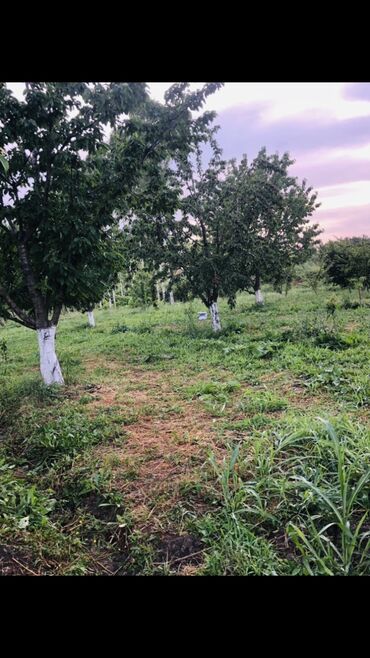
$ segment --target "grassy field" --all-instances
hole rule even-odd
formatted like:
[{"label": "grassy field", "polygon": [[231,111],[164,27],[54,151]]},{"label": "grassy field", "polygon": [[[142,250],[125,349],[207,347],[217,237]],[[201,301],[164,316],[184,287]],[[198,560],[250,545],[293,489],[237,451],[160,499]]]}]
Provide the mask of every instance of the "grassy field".
[{"label": "grassy field", "polygon": [[66,382],[64,389],[46,389],[40,382],[36,334],[11,322],[0,329],[0,574],[109,575],[355,575],[370,574],[370,433],[369,429],[370,367],[370,303],[356,308],[339,292],[336,306],[330,303],[333,292],[293,288],[286,297],[267,291],[265,307],[257,308],[251,296],[241,295],[233,311],[221,300],[222,333],[215,336],[207,322],[197,322],[197,311],[203,310],[201,303],[164,305],[156,309],[132,309],[125,307],[95,311],[96,329],[87,328],[85,315],[70,312],[62,317],[57,334],[57,350]]}]

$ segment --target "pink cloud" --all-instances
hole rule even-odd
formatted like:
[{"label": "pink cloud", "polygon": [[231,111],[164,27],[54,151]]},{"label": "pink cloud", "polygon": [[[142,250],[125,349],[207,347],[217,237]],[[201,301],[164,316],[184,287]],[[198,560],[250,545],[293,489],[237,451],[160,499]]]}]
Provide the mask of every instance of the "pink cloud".
[{"label": "pink cloud", "polygon": [[309,184],[316,188],[324,186],[328,186],[364,180],[369,180],[370,186],[370,161],[362,159],[351,159],[345,158],[321,163],[319,155],[317,163],[313,164],[305,164],[304,158],[300,158],[292,167],[291,172],[299,178],[306,178]]},{"label": "pink cloud", "polygon": [[370,204],[368,205],[360,206],[346,207],[328,210],[320,209],[317,210],[312,220],[319,223],[324,232],[321,236],[322,241],[325,242],[331,239],[363,235],[370,235]]}]

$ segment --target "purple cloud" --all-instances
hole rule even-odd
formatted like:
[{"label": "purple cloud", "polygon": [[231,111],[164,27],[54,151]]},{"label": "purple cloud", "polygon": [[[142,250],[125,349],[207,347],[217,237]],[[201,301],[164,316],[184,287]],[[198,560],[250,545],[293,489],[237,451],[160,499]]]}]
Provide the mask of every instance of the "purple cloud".
[{"label": "purple cloud", "polygon": [[292,167],[292,173],[300,179],[306,178],[309,184],[315,188],[323,186],[327,186],[343,184],[356,181],[370,180],[370,162],[366,160],[348,159],[337,160],[321,163],[319,155],[317,163],[306,165],[303,158],[298,160]]},{"label": "purple cloud", "polygon": [[311,150],[340,147],[352,147],[367,143],[370,138],[370,116],[336,120],[328,116],[306,113],[300,116],[268,122],[263,121],[261,117],[261,111],[265,106],[241,106],[219,112],[216,120],[220,128],[218,135],[218,140],[223,150],[225,158],[240,157],[245,153],[250,157],[254,157],[262,146],[266,146],[268,152],[280,152],[289,151],[294,158]]},{"label": "purple cloud", "polygon": [[343,97],[348,100],[359,100],[370,101],[370,83],[364,82],[359,83],[354,83],[348,84],[344,90]]},{"label": "purple cloud", "polygon": [[325,231],[321,238],[324,242],[330,239],[360,235],[369,235],[370,223],[370,204],[360,206],[346,207],[327,210],[323,208],[318,210],[315,214],[313,221],[317,221]]},{"label": "purple cloud", "polygon": [[[357,181],[370,181],[370,161],[358,158],[349,159],[345,157],[329,161],[324,159],[329,151],[336,148],[353,148],[370,143],[370,116],[336,119],[328,115],[307,112],[301,115],[268,122],[262,119],[264,111],[271,106],[267,103],[234,107],[221,111],[216,118],[216,124],[220,126],[217,138],[225,159],[235,158],[239,159],[245,152],[252,161],[261,147],[265,146],[268,153],[288,151],[295,162],[291,172],[300,179],[306,178],[309,184],[315,189],[325,186],[335,186]],[[370,221],[370,206],[341,207],[327,211],[322,206],[311,220],[319,223],[325,231],[321,238],[325,241],[331,238],[369,233]],[[350,92],[364,98],[367,93],[370,101],[370,83]],[[326,190],[325,197],[330,196],[330,190]],[[209,156],[209,152],[205,151],[205,157]],[[342,204],[339,197],[338,205]]]}]

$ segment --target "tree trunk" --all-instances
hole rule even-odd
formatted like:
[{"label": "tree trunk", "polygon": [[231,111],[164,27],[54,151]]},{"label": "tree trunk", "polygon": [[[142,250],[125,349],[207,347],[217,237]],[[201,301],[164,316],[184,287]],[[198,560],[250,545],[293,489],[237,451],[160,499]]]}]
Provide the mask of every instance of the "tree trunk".
[{"label": "tree trunk", "polygon": [[255,277],[254,287],[255,293],[256,303],[259,304],[263,305],[264,304],[264,300],[260,287],[261,284],[260,279],[260,275],[258,272]]},{"label": "tree trunk", "polygon": [[164,285],[162,285],[162,298],[163,302],[166,302],[166,289]]},{"label": "tree trunk", "polygon": [[210,308],[212,327],[215,332],[217,332],[221,330],[221,325],[217,302],[213,302],[210,307]]},{"label": "tree trunk", "polygon": [[88,322],[90,327],[95,327],[95,320],[93,310],[89,310],[87,313],[88,317]]},{"label": "tree trunk", "polygon": [[40,369],[43,380],[46,385],[57,384],[63,385],[64,381],[57,356],[55,352],[55,340],[56,326],[52,324],[50,327],[39,329],[37,330],[40,358]]},{"label": "tree trunk", "polygon": [[174,295],[172,291],[170,291],[169,296],[170,304],[174,304],[175,303],[174,299]]},{"label": "tree trunk", "polygon": [[161,294],[159,285],[156,286],[157,298],[158,302],[162,301],[161,300]]},{"label": "tree trunk", "polygon": [[25,243],[21,242],[18,246],[21,267],[27,286],[34,308],[36,325],[37,330],[48,325],[48,317],[47,310],[45,306],[43,298],[39,291],[34,274],[31,267]]},{"label": "tree trunk", "polygon": [[262,305],[264,304],[264,298],[262,293],[260,289],[259,289],[255,291],[256,303]]},{"label": "tree trunk", "polygon": [[112,300],[115,307],[116,307],[116,297],[114,289],[112,292]]}]

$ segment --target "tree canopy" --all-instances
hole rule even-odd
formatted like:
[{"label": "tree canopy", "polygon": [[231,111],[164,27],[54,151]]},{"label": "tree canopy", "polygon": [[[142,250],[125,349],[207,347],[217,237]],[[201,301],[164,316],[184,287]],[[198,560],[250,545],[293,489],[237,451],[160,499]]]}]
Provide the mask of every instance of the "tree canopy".
[{"label": "tree canopy", "polygon": [[104,143],[104,126],[109,124],[114,128],[120,115],[128,112],[147,99],[145,84],[137,84],[27,83],[24,102],[17,100],[3,83],[0,88],[1,146],[7,153],[9,168],[7,174],[0,174],[1,205],[0,210],[0,263],[2,314],[32,328],[46,327],[57,322],[62,305],[82,308],[101,296],[107,278],[114,269],[113,262],[118,252],[113,247],[114,229],[111,219],[110,187],[102,196],[96,163],[100,151],[107,148]]},{"label": "tree canopy", "polygon": [[322,254],[324,266],[324,275],[327,282],[337,285],[343,288],[354,288],[359,286],[366,288],[370,288],[370,238],[364,236],[362,237],[344,238],[326,243],[322,249]]},{"label": "tree canopy", "polygon": [[[256,291],[260,286],[261,279],[279,287],[295,264],[302,262],[312,253],[319,230],[317,224],[310,224],[310,218],[317,206],[316,195],[304,180],[301,184],[287,172],[293,162],[287,153],[282,155],[268,155],[263,148],[249,165],[246,155],[238,165],[235,160],[226,162],[216,141],[214,128],[209,131],[208,140],[213,154],[206,165],[202,156],[202,144],[198,144],[192,156],[182,161],[176,172],[166,164],[152,191],[151,201],[144,210],[133,214],[126,227],[126,242],[131,253],[136,252],[147,264],[148,269],[157,270],[157,277],[169,277],[172,285],[185,278],[191,294],[200,298],[209,309],[217,302],[219,295],[226,296],[230,304],[234,304],[236,293],[240,290]],[[160,202],[163,198],[172,200],[167,205]]]},{"label": "tree canopy", "polygon": [[[0,174],[1,205],[0,210],[0,262],[2,314],[34,329],[57,323],[62,305],[84,310],[101,299],[105,289],[114,283],[120,256],[118,227],[121,208],[144,206],[153,196],[153,186],[160,177],[162,163],[170,158],[181,159],[192,149],[192,142],[201,139],[214,114],[208,112],[193,120],[191,110],[200,109],[208,95],[216,90],[219,85],[210,83],[197,92],[190,92],[187,83],[176,84],[168,91],[165,106],[150,100],[144,83],[27,83],[24,101],[18,101],[3,83],[0,88],[1,146],[7,153],[9,172]],[[114,130],[109,143],[104,139],[107,126]],[[157,205],[167,204],[167,200],[156,195]]]},{"label": "tree canopy", "polygon": [[232,241],[232,249],[240,279],[238,288],[253,292],[259,289],[262,281],[272,283],[278,290],[294,266],[305,261],[312,253],[314,247],[317,242],[316,238],[320,231],[317,224],[310,223],[310,218],[319,204],[316,202],[317,196],[303,179],[300,184],[296,178],[289,175],[288,169],[294,162],[287,153],[268,155],[264,147],[259,152],[256,158],[249,164],[245,155],[239,165],[231,161],[227,178],[228,191],[225,212],[229,215],[233,230]]}]

